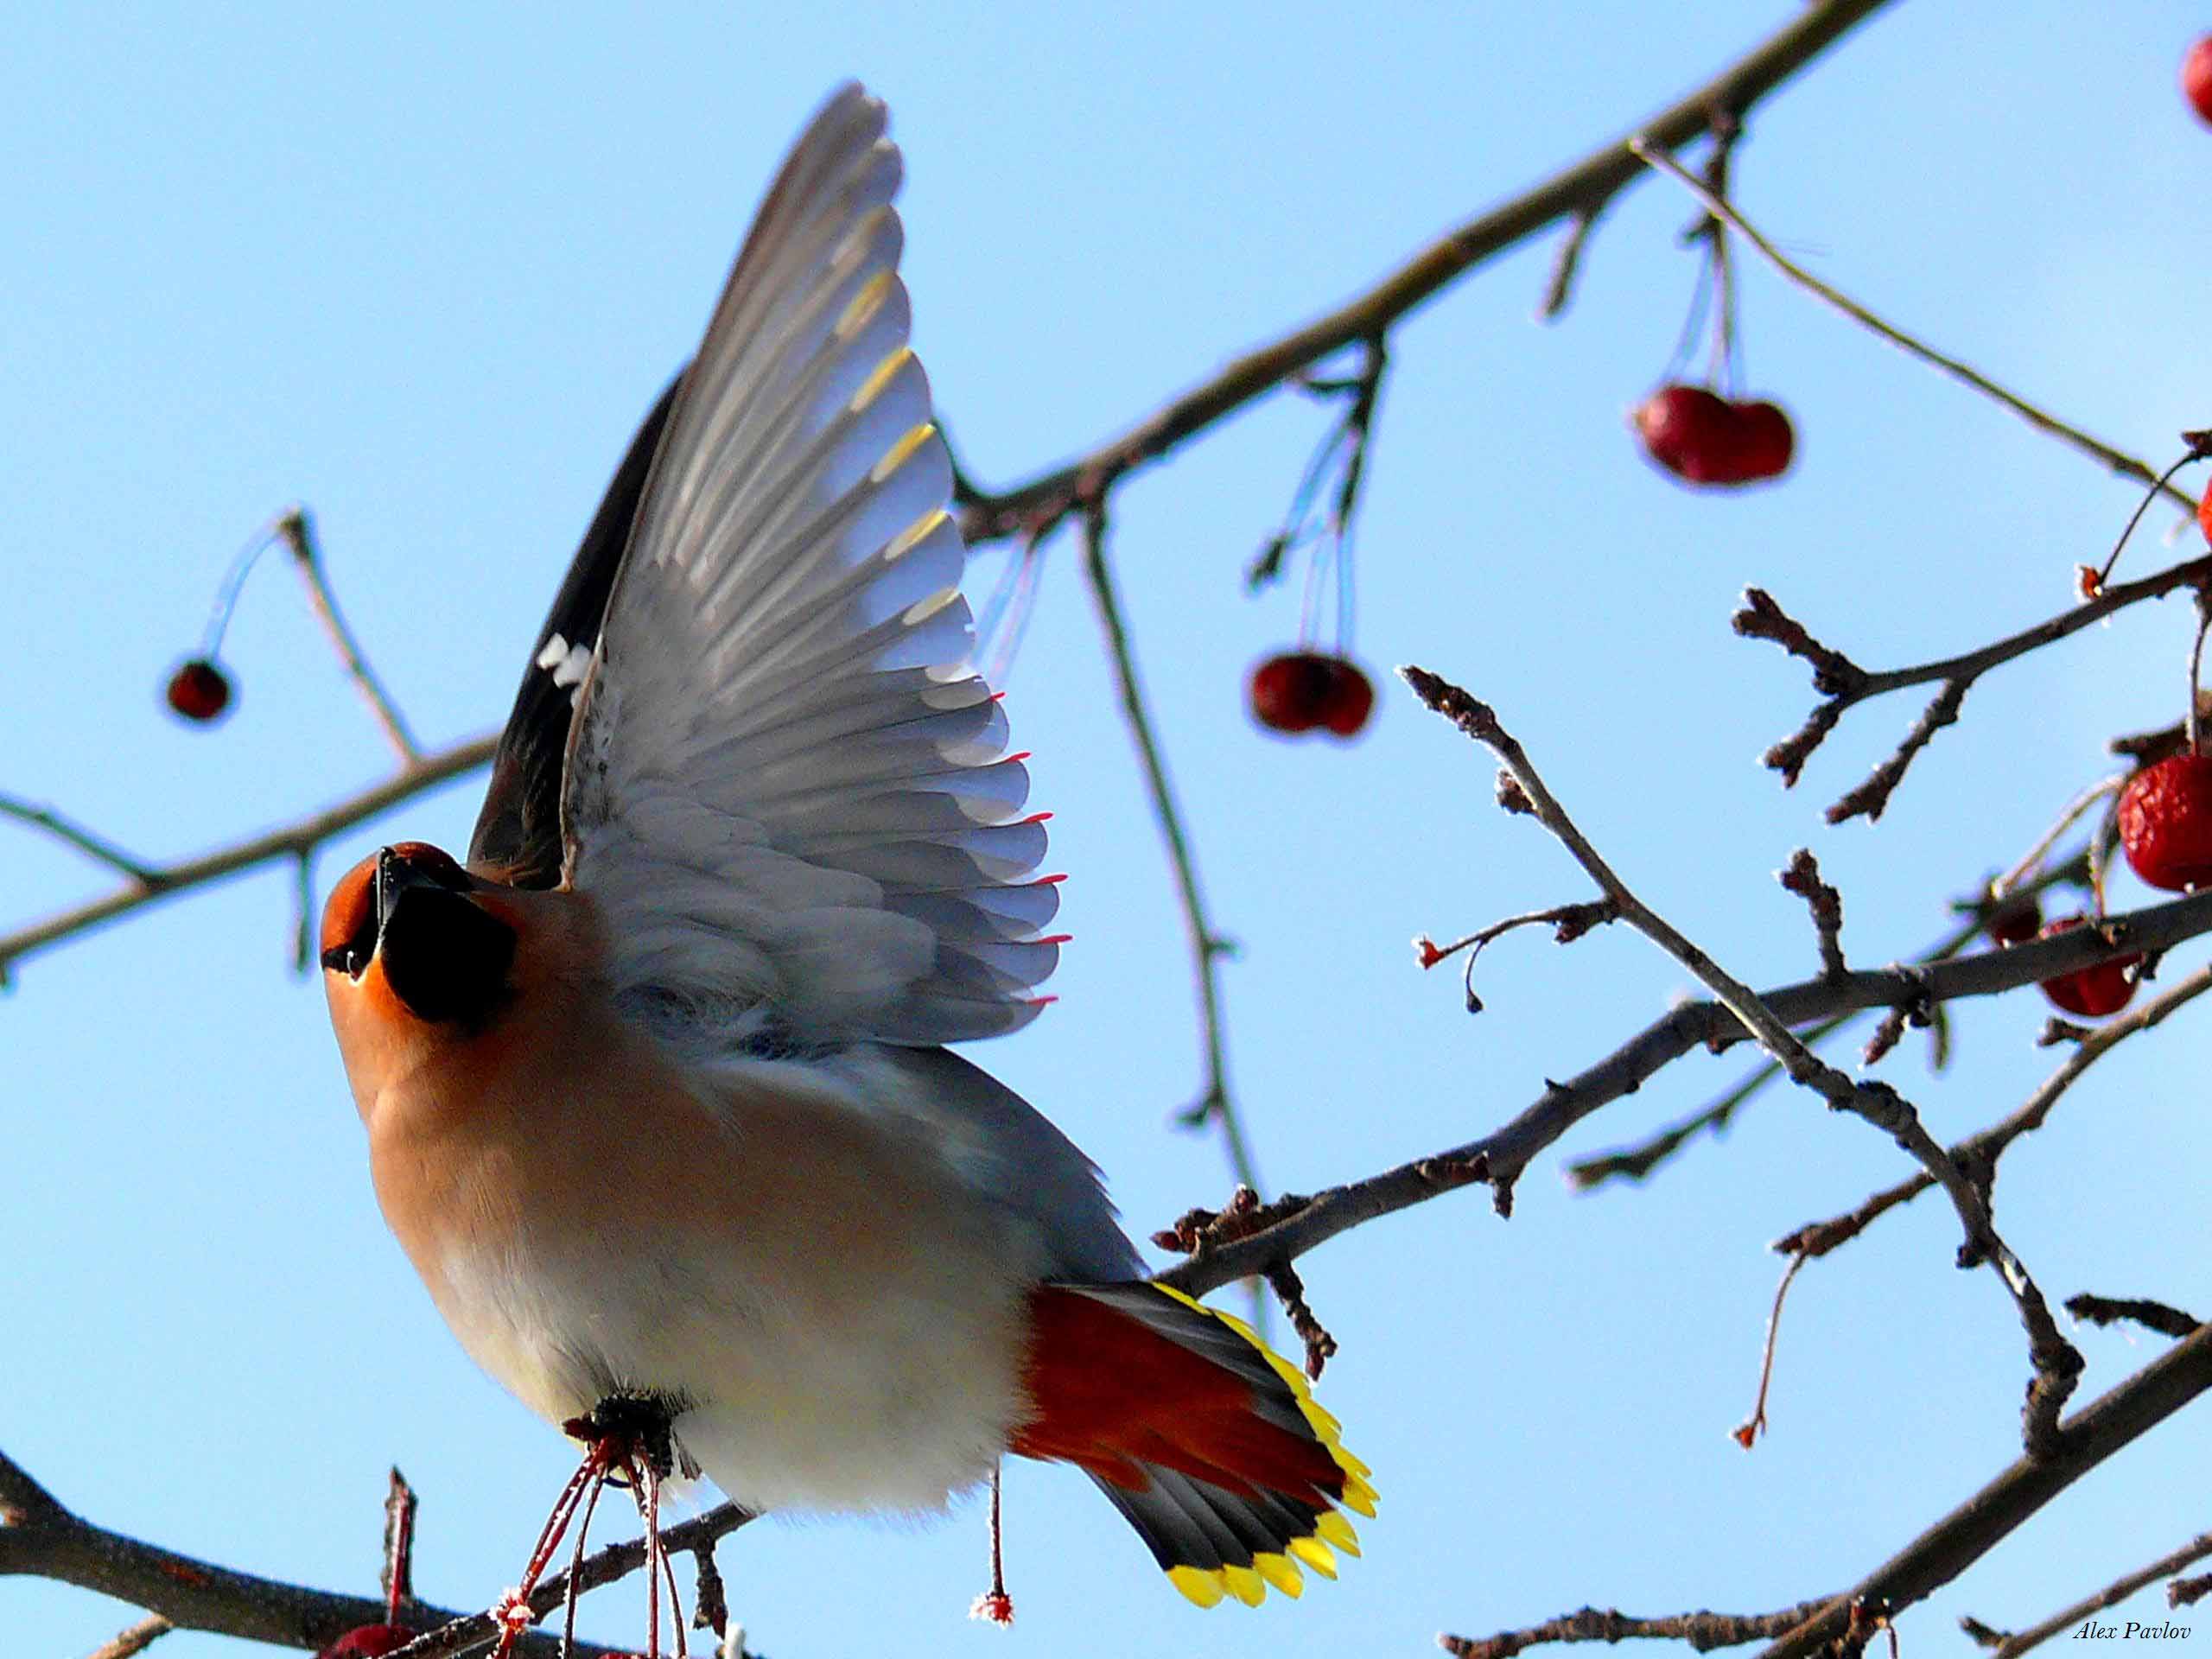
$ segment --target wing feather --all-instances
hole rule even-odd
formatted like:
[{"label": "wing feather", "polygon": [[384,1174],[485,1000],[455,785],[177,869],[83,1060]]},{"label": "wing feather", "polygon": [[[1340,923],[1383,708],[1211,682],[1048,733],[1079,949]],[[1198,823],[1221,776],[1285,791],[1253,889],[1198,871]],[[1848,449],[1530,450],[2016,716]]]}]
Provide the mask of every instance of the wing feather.
[{"label": "wing feather", "polygon": [[933,423],[928,378],[908,346],[912,308],[897,271],[904,236],[893,201],[902,168],[880,104],[852,86],[836,94],[798,142],[763,205],[668,418],[579,694],[562,783],[564,880],[596,898],[607,917],[615,995],[709,1046],[778,1038],[809,1046],[862,1039],[918,1046],[997,1033],[1034,1016],[1059,943],[1040,935],[1058,905],[1054,880],[1033,876],[1046,849],[1041,817],[1021,817],[1030,786],[999,701],[969,664],[973,625],[958,587],[966,556],[950,513],[951,463]]}]

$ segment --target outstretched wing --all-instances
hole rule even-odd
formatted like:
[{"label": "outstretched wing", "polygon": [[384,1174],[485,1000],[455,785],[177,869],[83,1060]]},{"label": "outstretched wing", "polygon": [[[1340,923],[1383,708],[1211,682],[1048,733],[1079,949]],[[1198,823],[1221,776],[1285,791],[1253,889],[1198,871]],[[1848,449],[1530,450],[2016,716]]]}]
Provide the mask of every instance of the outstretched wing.
[{"label": "outstretched wing", "polygon": [[583,677],[562,783],[566,884],[594,895],[605,914],[614,991],[626,1005],[715,1042],[802,1047],[862,1038],[917,1046],[992,1035],[1023,1024],[1040,1005],[1031,991],[1056,965],[1058,943],[1038,936],[1058,906],[1052,880],[1031,879],[1046,845],[996,699],[968,664],[973,630],[958,588],[965,553],[950,512],[950,467],[909,336],[908,298],[896,270],[903,232],[890,203],[901,175],[882,105],[850,85],[834,95],[795,146],[763,205],[671,411],[596,642],[585,660],[548,669]]}]

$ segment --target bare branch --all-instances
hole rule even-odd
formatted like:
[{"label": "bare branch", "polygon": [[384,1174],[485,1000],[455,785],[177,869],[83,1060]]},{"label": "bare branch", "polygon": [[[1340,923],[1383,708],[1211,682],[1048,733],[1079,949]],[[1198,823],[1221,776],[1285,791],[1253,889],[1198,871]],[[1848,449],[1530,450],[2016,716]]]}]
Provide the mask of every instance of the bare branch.
[{"label": "bare branch", "polygon": [[1823,973],[1829,977],[1840,977],[1849,971],[1839,939],[1844,913],[1840,892],[1821,878],[1818,861],[1808,848],[1794,851],[1789,864],[1776,876],[1784,889],[1805,899],[1815,929]]},{"label": "bare branch", "polygon": [[1698,977],[1796,1083],[1887,1133],[1922,1165],[1950,1197],[1965,1233],[1960,1266],[1990,1265],[2011,1296],[2026,1334],[2034,1376],[2029,1389],[2024,1431],[2031,1452],[2047,1452],[2059,1413],[2084,1364],[2078,1352],[2065,1340],[2024,1263],[1995,1230],[1983,1196],[1924,1128],[1911,1104],[1883,1083],[1860,1084],[1818,1058],[1759,998],[1637,898],[1585,837],[1488,705],[1424,669],[1408,665],[1400,671],[1422,702],[1497,755],[1549,831],[1562,842],[1627,921]]},{"label": "bare branch", "polygon": [[1461,1659],[1509,1659],[1528,1648],[1543,1643],[1601,1642],[1610,1644],[1638,1638],[1682,1640],[1700,1653],[1783,1635],[1826,1605],[1816,1600],[1764,1615],[1729,1615],[1703,1611],[1671,1616],[1642,1617],[1588,1607],[1535,1626],[1478,1639],[1440,1634],[1438,1646]]},{"label": "bare branch", "polygon": [[379,813],[489,762],[497,737],[486,734],[425,755],[383,781],[291,823],[175,864],[149,868],[125,886],[0,937],[0,984],[19,960],[161,899],[218,881],[282,858],[304,859],[324,842]]},{"label": "bare branch", "polygon": [[39,805],[10,795],[0,794],[0,813],[43,830],[91,858],[140,885],[149,885],[156,880],[154,872],[147,864],[94,832],[48,806]]},{"label": "bare branch", "polygon": [[[970,546],[1049,528],[1126,477],[1160,460],[1179,444],[1337,351],[1386,334],[1392,324],[1474,267],[1563,219],[1593,215],[1646,170],[1624,142],[1614,143],[1446,235],[1367,291],[1328,315],[1238,358],[1210,379],[1172,399],[1128,430],[1074,461],[1000,492],[975,493],[962,511],[962,531]],[[1740,60],[1639,127],[1639,135],[1661,149],[1674,149],[1711,130],[1716,110],[1741,115],[1887,2],[1883,0],[1816,0]]]},{"label": "bare branch", "polygon": [[2117,1299],[2082,1294],[2069,1298],[2063,1306],[2074,1317],[2101,1326],[2125,1321],[2139,1324],[2164,1335],[2177,1338],[2188,1337],[2200,1324],[2190,1313],[2160,1302],[2142,1299]]},{"label": "bare branch", "polygon": [[[1953,1147],[1951,1159],[1961,1167],[1980,1172],[1984,1182],[1993,1180],[1997,1163],[2016,1140],[2041,1128],[2061,1096],[2098,1059],[2125,1039],[2156,1026],[2212,987],[2212,966],[2207,966],[2177,982],[2152,1000],[2098,1027],[2085,1028],[2076,1047],[2015,1112]],[[1876,1194],[1850,1212],[1799,1228],[1777,1240],[1770,1248],[1781,1254],[1822,1256],[1859,1235],[1880,1216],[1915,1198],[1935,1183],[1924,1172]]]},{"label": "bare branch", "polygon": [[1734,229],[1787,278],[1858,323],[1913,356],[2001,404],[2039,430],[2102,462],[2112,472],[2161,490],[2186,511],[2195,512],[2196,500],[2165,482],[2158,470],[2069,424],[2015,394],[1961,361],[1940,352],[1888,322],[1789,259],[1723,197],[1675,162],[1666,151],[1675,147],[1639,136],[1628,141],[1632,154],[1675,181],[1700,201],[1709,213]]},{"label": "bare branch", "polygon": [[324,571],[308,512],[296,505],[279,515],[273,525],[275,534],[284,542],[307,588],[312,607],[346,669],[404,767],[414,767],[423,756],[396,704],[371,667],[364,652],[344,618]]},{"label": "bare branch", "polygon": [[1257,1191],[1261,1183],[1239,1116],[1229,1094],[1218,974],[1221,961],[1231,947],[1208,919],[1192,852],[1140,682],[1118,594],[1107,558],[1108,519],[1103,495],[1087,504],[1084,523],[1084,572],[1107,644],[1125,719],[1141,761],[1154,815],[1170,857],[1190,947],[1198,998],[1205,1071],[1201,1093],[1182,1120],[1193,1127],[1218,1122],[1232,1172],[1237,1181]]},{"label": "bare branch", "polygon": [[[1700,1046],[1718,1052],[1745,1039],[1743,1025],[1718,1001],[1681,1002],[1603,1058],[1565,1082],[1553,1082],[1515,1118],[1474,1141],[1320,1192],[1261,1230],[1157,1275],[1160,1281],[1194,1295],[1264,1270],[1270,1261],[1294,1258],[1356,1225],[1482,1180],[1503,1200],[1531,1160],[1576,1125],[1616,1099],[1634,1092],[1668,1065]],[[1762,992],[1757,999],[1788,1026],[1799,1027],[1917,997],[1929,1005],[2004,993],[2136,950],[2154,951],[2212,931],[2212,891],[2106,918],[2101,929],[2081,928],[2037,941],[1916,968],[1907,976],[1893,970],[1853,972],[1840,982],[1817,978]]]},{"label": "bare branch", "polygon": [[1970,681],[1951,679],[1942,686],[1890,758],[1876,767],[1865,781],[1830,805],[1823,815],[1829,824],[1839,824],[1862,815],[1871,821],[1878,819],[1910,763],[1940,729],[1955,722]]},{"label": "bare branch", "polygon": [[[2126,1575],[2101,1590],[2017,1635],[2001,1635],[1970,1618],[1961,1618],[1961,1626],[1992,1652],[1993,1659],[2014,1659],[2062,1631],[2080,1627],[2095,1613],[2116,1605],[2155,1580],[2176,1574],[2183,1568],[2212,1554],[2212,1532],[2199,1535],[2180,1548],[2140,1569]],[[1999,1637],[1993,1643],[1977,1631]]]},{"label": "bare branch", "polygon": [[1601,213],[1601,208],[1573,213],[1566,232],[1556,247],[1546,287],[1536,315],[1539,321],[1549,322],[1562,315],[1569,304],[1581,257]]},{"label": "bare branch", "polygon": [[1786,786],[1795,785],[1808,759],[1848,709],[1860,702],[1910,686],[1940,682],[1942,687],[1889,761],[1827,810],[1831,823],[1860,814],[1877,818],[1910,761],[1942,727],[1955,721],[1967,689],[1988,671],[2079,632],[2129,606],[2183,588],[2212,584],[2212,556],[2185,562],[2149,576],[2107,588],[2101,594],[2027,629],[1965,654],[1896,670],[1869,673],[1820,644],[1761,589],[1750,589],[1732,623],[1738,634],[1773,640],[1815,664],[1815,690],[1823,696],[1798,732],[1767,751],[1763,764],[1782,774]]},{"label": "bare branch", "polygon": [[159,1638],[176,1628],[169,1620],[158,1615],[152,1615],[134,1624],[92,1652],[86,1659],[134,1659]]},{"label": "bare branch", "polygon": [[[181,1554],[99,1528],[67,1510],[13,1461],[0,1454],[0,1575],[32,1574],[105,1594],[160,1615],[176,1626],[311,1650],[323,1649],[349,1630],[387,1621],[386,1602],[266,1580]],[[486,1613],[463,1614],[420,1603],[408,1603],[406,1621],[411,1627],[440,1626],[401,1650],[414,1659],[438,1659],[488,1643],[498,1633]],[[691,1549],[732,1532],[753,1518],[748,1512],[727,1503],[664,1534],[670,1549]],[[613,1581],[635,1570],[645,1560],[642,1540],[603,1548],[590,1559],[578,1581],[585,1590]],[[544,1583],[531,1603],[541,1617],[557,1605],[567,1589],[565,1577]],[[556,1650],[551,1638],[531,1637],[527,1650],[544,1657]],[[600,1659],[615,1659],[615,1650],[579,1644],[577,1652]]]},{"label": "bare branch", "polygon": [[1955,1578],[2076,1480],[2212,1388],[2212,1326],[2205,1326],[2060,1425],[2050,1455],[2018,1460],[1851,1589],[1825,1602],[1820,1611],[1764,1651],[1761,1659],[1807,1659],[1846,1632],[1853,1603],[1885,1602],[1895,1611],[1917,1603]]}]

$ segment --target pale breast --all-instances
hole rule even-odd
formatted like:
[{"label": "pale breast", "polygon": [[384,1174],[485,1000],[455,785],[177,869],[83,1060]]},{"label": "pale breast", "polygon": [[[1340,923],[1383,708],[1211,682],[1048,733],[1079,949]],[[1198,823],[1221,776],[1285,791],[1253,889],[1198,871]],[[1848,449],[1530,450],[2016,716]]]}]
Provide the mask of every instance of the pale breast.
[{"label": "pale breast", "polygon": [[755,1062],[687,1069],[636,1033],[607,1026],[493,1046],[414,1081],[411,1099],[380,1103],[371,1124],[378,1190],[388,1218],[470,1355],[542,1415],[556,1423],[621,1390],[673,1394],[689,1402],[677,1438],[731,1497],[756,1507],[927,1507],[989,1472],[1015,1418],[1026,1291],[1046,1274],[1045,1245],[931,1142],[926,1114],[869,1093],[903,1085],[896,1068]]}]

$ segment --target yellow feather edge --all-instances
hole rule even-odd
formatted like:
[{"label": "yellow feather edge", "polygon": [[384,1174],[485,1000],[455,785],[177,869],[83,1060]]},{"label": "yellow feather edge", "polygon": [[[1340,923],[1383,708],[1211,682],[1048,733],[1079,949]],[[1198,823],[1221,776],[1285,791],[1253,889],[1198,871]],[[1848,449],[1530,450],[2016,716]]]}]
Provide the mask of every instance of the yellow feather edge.
[{"label": "yellow feather edge", "polygon": [[1217,1574],[1187,1566],[1168,1568],[1166,1574],[1172,1585],[1187,1599],[1200,1608],[1211,1608],[1221,1601],[1225,1592]]},{"label": "yellow feather edge", "polygon": [[[1258,1606],[1269,1583],[1294,1599],[1303,1592],[1298,1562],[1333,1580],[1337,1575],[1336,1550],[1357,1558],[1360,1554],[1355,1529],[1341,1512],[1326,1509],[1316,1519],[1314,1534],[1286,1541],[1287,1554],[1258,1554],[1251,1568],[1227,1566],[1210,1570],[1185,1565],[1168,1569],[1166,1576],[1178,1591],[1197,1605],[1211,1608],[1229,1595],[1248,1605]],[[1271,1349],[1247,1323],[1166,1286],[1155,1284],[1151,1287],[1182,1304],[1221,1322],[1255,1349],[1290,1389],[1310,1428],[1344,1474],[1341,1503],[1364,1516],[1373,1517],[1377,1495],[1370,1480],[1371,1468],[1341,1446],[1341,1422],[1314,1400],[1305,1373]]]}]

